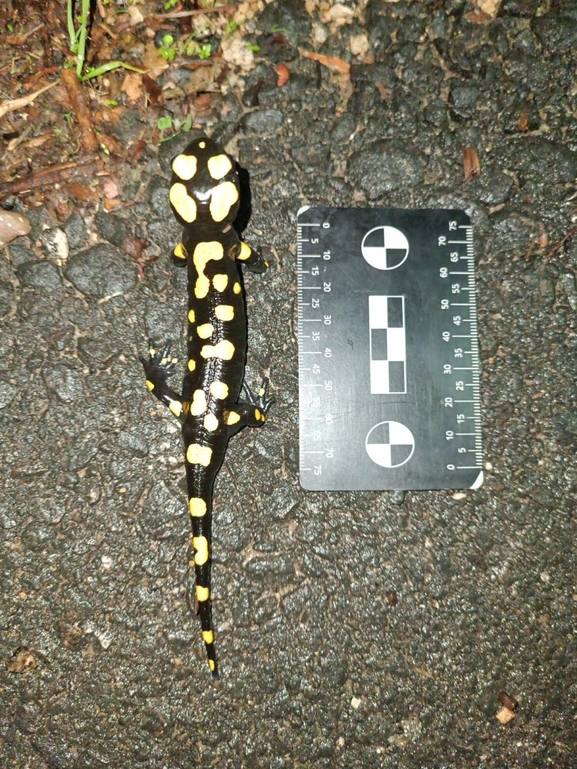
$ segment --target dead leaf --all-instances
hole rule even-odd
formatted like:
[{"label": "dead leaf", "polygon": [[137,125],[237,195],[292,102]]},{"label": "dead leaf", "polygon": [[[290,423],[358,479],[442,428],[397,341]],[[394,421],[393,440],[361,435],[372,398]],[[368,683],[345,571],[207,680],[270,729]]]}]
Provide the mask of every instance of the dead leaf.
[{"label": "dead leaf", "polygon": [[105,197],[110,200],[118,197],[119,193],[118,187],[116,183],[113,179],[109,177],[103,182],[102,187]]},{"label": "dead leaf", "polygon": [[348,75],[350,71],[350,65],[342,59],[335,56],[321,54],[303,49],[299,49],[300,56],[317,61],[322,65],[340,74]]},{"label": "dead leaf", "polygon": [[524,133],[528,131],[529,127],[528,116],[526,112],[521,112],[518,122],[518,127],[520,132]]},{"label": "dead leaf", "polygon": [[276,66],[275,70],[278,76],[277,85],[278,87],[282,87],[289,81],[290,77],[290,73],[288,68],[285,63],[281,63]]},{"label": "dead leaf", "polygon": [[468,147],[463,150],[463,161],[465,180],[469,181],[479,176],[481,172],[480,162],[476,150],[470,147]]},{"label": "dead leaf", "polygon": [[153,41],[151,41],[146,44],[143,58],[143,65],[150,77],[155,79],[167,69],[169,65],[167,61],[161,56]]},{"label": "dead leaf", "polygon": [[383,101],[385,101],[389,98],[390,94],[390,91],[382,82],[378,81],[375,84],[375,85]]},{"label": "dead leaf", "polygon": [[[125,93],[127,98],[127,103],[134,104],[140,102],[143,97],[143,80],[145,76],[138,74],[140,73],[128,72],[125,76],[120,88],[121,92]],[[149,78],[147,79],[151,80],[153,79]]]}]

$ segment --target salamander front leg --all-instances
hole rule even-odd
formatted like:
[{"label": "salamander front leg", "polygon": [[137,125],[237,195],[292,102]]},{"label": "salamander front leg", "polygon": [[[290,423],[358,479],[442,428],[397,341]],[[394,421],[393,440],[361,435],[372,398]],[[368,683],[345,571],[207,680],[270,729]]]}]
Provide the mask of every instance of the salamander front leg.
[{"label": "salamander front leg", "polygon": [[183,417],[183,403],[180,395],[170,388],[167,382],[168,378],[174,373],[177,359],[170,356],[171,342],[167,342],[164,348],[159,351],[151,340],[149,344],[148,358],[141,355],[140,359],[145,372],[147,389],[169,408],[172,413],[182,421]]},{"label": "salamander front leg", "polygon": [[275,398],[267,397],[267,391],[269,383],[268,378],[264,378],[257,394],[253,393],[247,385],[243,382],[242,391],[245,400],[239,400],[232,410],[226,411],[224,417],[229,430],[229,435],[232,436],[245,426],[258,427],[262,426],[266,422],[268,412]]}]

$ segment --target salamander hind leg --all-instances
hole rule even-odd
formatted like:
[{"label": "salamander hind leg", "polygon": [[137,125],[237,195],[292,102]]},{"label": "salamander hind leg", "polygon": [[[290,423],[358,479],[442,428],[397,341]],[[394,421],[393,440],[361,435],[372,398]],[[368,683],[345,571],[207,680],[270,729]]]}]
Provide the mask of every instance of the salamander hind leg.
[{"label": "salamander hind leg", "polygon": [[274,401],[274,397],[268,397],[267,393],[269,382],[268,378],[264,378],[257,394],[256,394],[244,383],[242,387],[243,400],[239,400],[233,409],[225,412],[225,421],[229,429],[229,434],[233,435],[245,426],[258,427],[262,426],[267,420],[268,411]]},{"label": "salamander hind leg", "polygon": [[148,357],[141,356],[140,360],[145,372],[147,389],[170,409],[170,411],[182,421],[183,417],[183,404],[180,395],[168,386],[167,380],[174,373],[177,362],[177,358],[171,357],[171,344],[170,340],[160,351],[151,340],[149,344]]},{"label": "salamander hind leg", "polygon": [[247,267],[251,272],[258,273],[263,273],[269,268],[270,264],[262,255],[258,250],[251,247],[246,242],[241,242],[240,249],[237,260]]}]

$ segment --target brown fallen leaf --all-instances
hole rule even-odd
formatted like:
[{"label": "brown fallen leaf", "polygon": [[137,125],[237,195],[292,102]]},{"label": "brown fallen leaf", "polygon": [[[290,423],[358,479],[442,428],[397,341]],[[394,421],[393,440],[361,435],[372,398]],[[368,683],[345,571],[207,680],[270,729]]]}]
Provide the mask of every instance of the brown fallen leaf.
[{"label": "brown fallen leaf", "polygon": [[108,177],[103,181],[102,185],[102,189],[106,198],[110,200],[117,198],[119,195],[119,191],[116,182],[112,177]]},{"label": "brown fallen leaf", "polygon": [[463,151],[463,161],[465,180],[469,181],[479,176],[481,172],[479,157],[475,149],[467,146]]},{"label": "brown fallen leaf", "polygon": [[149,76],[146,73],[142,75],[142,84],[146,91],[152,104],[162,104],[163,100],[163,94],[162,89],[158,85],[154,79]]},{"label": "brown fallen leaf", "polygon": [[153,79],[145,75],[140,75],[139,73],[129,72],[125,76],[120,88],[121,92],[126,93],[127,102],[131,104],[135,104],[141,101],[143,96],[143,85],[144,77],[148,77],[149,81]]},{"label": "brown fallen leaf", "polygon": [[306,58],[317,61],[322,65],[340,74],[348,75],[350,71],[350,65],[342,59],[335,56],[321,54],[303,49],[299,49],[300,55]]},{"label": "brown fallen leaf", "polygon": [[520,114],[518,122],[518,127],[520,132],[525,133],[529,130],[529,126],[528,117],[527,113],[523,111]]},{"label": "brown fallen leaf", "polygon": [[289,81],[290,77],[290,73],[287,66],[284,62],[279,64],[274,68],[278,76],[277,85],[278,87],[282,87]]}]

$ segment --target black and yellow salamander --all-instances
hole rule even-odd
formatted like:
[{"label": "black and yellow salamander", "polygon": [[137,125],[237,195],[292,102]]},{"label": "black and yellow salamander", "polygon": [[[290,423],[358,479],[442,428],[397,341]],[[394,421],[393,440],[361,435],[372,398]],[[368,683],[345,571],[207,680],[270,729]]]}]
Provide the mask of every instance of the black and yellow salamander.
[{"label": "black and yellow salamander", "polygon": [[186,369],[181,396],[168,386],[168,379],[175,369],[175,360],[171,357],[169,344],[159,351],[151,342],[148,357],[141,359],[146,375],[146,386],[181,422],[184,442],[189,511],[192,523],[197,605],[209,666],[213,676],[218,677],[211,609],[210,578],[212,498],[214,481],[223,461],[229,438],[246,426],[258,427],[264,424],[272,399],[267,396],[268,379],[264,380],[257,396],[243,383],[247,341],[245,305],[238,263],[259,274],[269,267],[259,253],[240,240],[233,226],[239,207],[239,180],[235,161],[212,140],[203,136],[190,143],[182,153],[173,158],[169,201],[176,218],[183,227],[182,241],[174,248],[173,261],[188,268],[188,336]]}]

